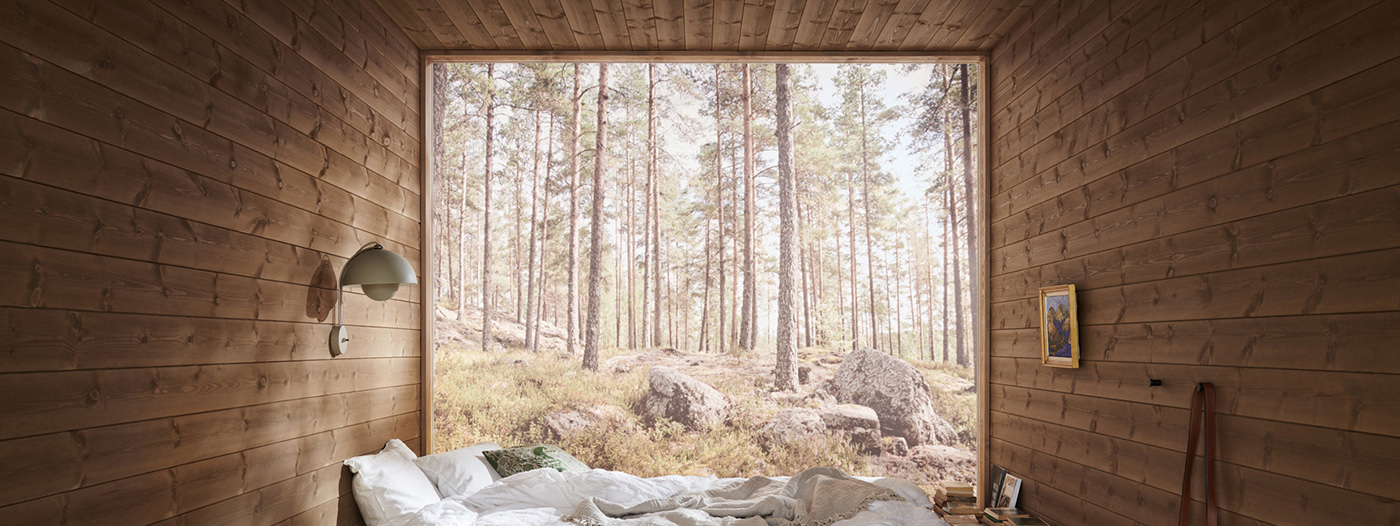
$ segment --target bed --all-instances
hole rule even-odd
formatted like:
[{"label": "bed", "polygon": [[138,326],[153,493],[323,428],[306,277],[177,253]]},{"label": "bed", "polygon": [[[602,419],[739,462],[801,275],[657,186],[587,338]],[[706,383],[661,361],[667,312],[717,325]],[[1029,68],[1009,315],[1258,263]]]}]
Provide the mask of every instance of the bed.
[{"label": "bed", "polygon": [[712,476],[674,475],[644,478],[625,473],[587,467],[552,446],[536,445],[507,449],[490,442],[439,454],[417,457],[399,440],[391,440],[381,452],[344,461],[354,474],[354,497],[368,526],[770,526],[781,525],[846,526],[948,526],[932,512],[927,494],[911,481],[895,478],[852,477],[833,468],[818,467],[784,477],[720,478]]}]

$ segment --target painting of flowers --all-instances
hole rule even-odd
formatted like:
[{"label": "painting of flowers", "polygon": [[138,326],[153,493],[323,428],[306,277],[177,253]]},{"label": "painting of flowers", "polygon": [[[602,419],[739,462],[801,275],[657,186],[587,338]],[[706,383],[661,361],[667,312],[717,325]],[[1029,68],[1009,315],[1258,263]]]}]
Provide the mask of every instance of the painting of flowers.
[{"label": "painting of flowers", "polygon": [[1061,367],[1077,368],[1079,359],[1077,317],[1074,285],[1061,285],[1039,289],[1042,361],[1045,365]]}]

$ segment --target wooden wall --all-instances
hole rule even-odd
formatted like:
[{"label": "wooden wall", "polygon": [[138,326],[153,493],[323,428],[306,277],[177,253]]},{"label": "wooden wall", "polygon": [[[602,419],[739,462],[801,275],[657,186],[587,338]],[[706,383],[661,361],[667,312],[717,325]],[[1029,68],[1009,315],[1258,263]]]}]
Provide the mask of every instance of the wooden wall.
[{"label": "wooden wall", "polygon": [[419,433],[420,318],[417,286],[385,304],[347,295],[345,312],[355,340],[350,354],[331,360],[327,346],[335,274],[357,247],[376,239],[417,265],[420,222],[419,60],[416,48],[374,3],[351,0],[14,0],[0,4],[0,399],[0,524],[175,524],[342,524],[359,522],[341,459],[376,450],[395,436],[416,446]]},{"label": "wooden wall", "polygon": [[[1042,2],[992,55],[991,306],[990,460],[1026,477],[1021,503],[1062,525],[1176,524],[1190,397],[1197,381],[1216,384],[1220,416],[1218,477],[1224,524],[1396,524],[1400,517],[1400,220],[1400,0],[1066,0]],[[1041,367],[1037,351],[1036,288],[1061,283],[1078,285],[1083,363],[1078,371]]]}]

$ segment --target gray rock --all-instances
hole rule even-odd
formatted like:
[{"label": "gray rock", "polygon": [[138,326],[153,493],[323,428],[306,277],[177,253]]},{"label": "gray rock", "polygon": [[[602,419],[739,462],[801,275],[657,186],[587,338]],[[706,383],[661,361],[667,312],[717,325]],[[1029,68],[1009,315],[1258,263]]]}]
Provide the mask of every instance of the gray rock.
[{"label": "gray rock", "polygon": [[807,384],[810,380],[812,370],[811,366],[804,365],[798,367],[798,379],[800,384]]},{"label": "gray rock", "polygon": [[877,413],[882,431],[886,436],[903,437],[910,446],[929,444],[948,444],[953,442],[955,434],[951,425],[935,412],[930,388],[921,373],[908,363],[871,349],[861,349],[847,354],[833,379],[833,392],[839,402],[858,404],[869,407]]},{"label": "gray rock", "polygon": [[826,431],[826,426],[819,411],[807,408],[789,408],[779,412],[763,427],[763,435],[773,444],[790,444],[824,438]]},{"label": "gray rock", "polygon": [[903,437],[887,437],[885,441],[885,452],[891,455],[903,457],[909,453],[909,447],[906,441]]},{"label": "gray rock", "polygon": [[703,429],[726,422],[729,415],[729,401],[723,394],[708,385],[669,367],[657,366],[651,368],[648,375],[649,390],[642,402],[644,414],[654,420],[664,418],[680,424],[691,430]]},{"label": "gray rock", "polygon": [[821,410],[821,418],[827,429],[845,434],[853,444],[870,454],[878,454],[880,450],[881,431],[878,417],[874,410],[868,407],[852,404],[843,404]]},{"label": "gray rock", "polygon": [[551,436],[560,439],[569,437],[597,424],[607,421],[617,425],[626,425],[628,421],[625,411],[615,406],[606,405],[598,407],[581,409],[572,409],[557,411],[545,417],[544,426]]}]

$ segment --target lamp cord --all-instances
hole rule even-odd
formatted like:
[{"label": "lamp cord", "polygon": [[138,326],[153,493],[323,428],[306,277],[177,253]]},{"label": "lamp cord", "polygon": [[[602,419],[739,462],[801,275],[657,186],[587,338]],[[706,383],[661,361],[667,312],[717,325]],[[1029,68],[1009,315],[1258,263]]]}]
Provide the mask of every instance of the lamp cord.
[{"label": "lamp cord", "polygon": [[340,275],[337,276],[337,287],[336,326],[343,326],[343,274],[345,270],[356,257],[367,250],[376,249],[382,249],[383,247],[379,242],[369,242],[363,246],[350,257],[342,268]]}]

